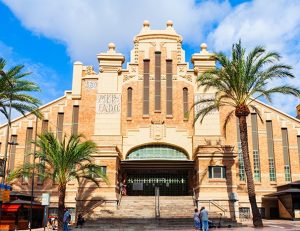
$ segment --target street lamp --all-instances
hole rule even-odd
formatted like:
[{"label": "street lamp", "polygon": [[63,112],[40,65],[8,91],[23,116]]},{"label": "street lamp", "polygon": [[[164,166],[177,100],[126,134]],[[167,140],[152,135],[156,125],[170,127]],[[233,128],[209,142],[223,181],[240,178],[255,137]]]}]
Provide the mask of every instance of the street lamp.
[{"label": "street lamp", "polygon": [[[3,169],[4,175],[2,178],[2,184],[4,184],[5,183],[6,171],[7,158],[8,150],[8,145],[11,143],[7,140],[9,140],[9,130],[11,126],[11,117],[12,101],[12,95],[10,95],[9,104],[9,109],[7,118],[8,122],[6,136],[6,141],[4,155],[4,165]],[[11,88],[13,88],[13,84],[11,83],[9,79],[7,79],[8,82]],[[5,76],[4,74],[3,76]]]},{"label": "street lamp", "polygon": [[[4,184],[5,183],[6,171],[7,158],[8,150],[8,146],[10,142],[8,141],[9,139],[9,131],[11,124],[11,116],[12,100],[12,96],[10,93],[9,104],[9,109],[7,118],[8,122],[7,126],[6,139],[4,155],[4,162],[3,171],[2,184]],[[0,219],[1,221],[2,209],[2,201],[0,201]],[[6,73],[5,72],[1,70],[0,75],[4,77],[4,78],[6,77]],[[7,77],[7,81],[11,88],[13,88],[13,85]]]},{"label": "street lamp", "polygon": [[32,173],[31,190],[31,195],[30,212],[29,229],[31,231],[32,229],[32,215],[33,205],[34,189],[34,183],[35,167],[36,151],[37,132],[38,121],[38,117],[36,114],[35,134],[34,146],[33,155],[33,168]]}]

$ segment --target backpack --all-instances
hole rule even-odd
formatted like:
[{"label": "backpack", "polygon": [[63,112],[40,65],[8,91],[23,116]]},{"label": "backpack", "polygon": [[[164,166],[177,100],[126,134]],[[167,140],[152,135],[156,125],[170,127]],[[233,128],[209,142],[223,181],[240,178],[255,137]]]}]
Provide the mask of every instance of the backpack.
[{"label": "backpack", "polygon": [[69,222],[70,224],[71,218],[72,218],[70,212],[67,219],[68,224]]}]

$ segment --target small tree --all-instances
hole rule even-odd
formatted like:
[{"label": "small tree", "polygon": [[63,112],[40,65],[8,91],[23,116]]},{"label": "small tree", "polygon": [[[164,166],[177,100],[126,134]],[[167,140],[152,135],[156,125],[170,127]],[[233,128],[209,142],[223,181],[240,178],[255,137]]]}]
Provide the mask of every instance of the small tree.
[{"label": "small tree", "polygon": [[216,90],[214,99],[204,99],[197,102],[193,105],[203,104],[207,105],[195,114],[195,122],[199,117],[201,122],[207,114],[213,110],[223,107],[231,107],[232,111],[227,116],[225,120],[224,127],[225,132],[226,126],[234,114],[238,118],[242,151],[247,183],[248,194],[253,216],[253,223],[255,227],[262,227],[263,225],[256,201],[256,197],[252,171],[249,155],[247,125],[246,118],[250,113],[250,108],[257,113],[261,120],[260,111],[254,106],[253,102],[258,98],[263,97],[271,103],[271,95],[275,93],[290,94],[299,97],[300,91],[292,86],[284,85],[274,87],[270,87],[269,82],[277,78],[294,78],[293,74],[289,71],[292,69],[290,66],[276,62],[280,60],[280,55],[275,52],[266,52],[265,48],[260,46],[256,47],[246,56],[244,47],[243,49],[240,40],[239,43],[234,44],[232,48],[232,59],[227,58],[222,52],[215,55],[216,60],[218,64],[216,69],[209,70],[200,75],[197,80],[199,87],[204,87],[204,92],[211,88]]},{"label": "small tree", "polygon": [[[78,181],[83,178],[95,182],[99,187],[99,182],[93,177],[96,176],[102,178],[107,182],[107,179],[100,166],[93,163],[93,159],[92,154],[96,152],[96,144],[91,141],[87,141],[81,142],[82,135],[73,135],[68,139],[64,138],[62,142],[59,141],[52,132],[40,134],[36,143],[38,150],[34,156],[42,161],[36,164],[40,177],[50,178],[58,184],[58,195],[59,199],[58,204],[58,230],[63,231],[63,220],[65,204],[65,196],[67,183],[75,179]],[[11,177],[7,177],[10,181],[12,177],[29,176],[30,178],[34,165],[32,164],[26,164],[12,173]]]}]

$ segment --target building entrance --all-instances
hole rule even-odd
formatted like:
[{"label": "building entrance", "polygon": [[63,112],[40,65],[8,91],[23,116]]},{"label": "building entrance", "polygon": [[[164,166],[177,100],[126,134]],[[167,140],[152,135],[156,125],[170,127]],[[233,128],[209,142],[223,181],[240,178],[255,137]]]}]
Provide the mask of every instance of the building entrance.
[{"label": "building entrance", "polygon": [[138,170],[131,170],[127,171],[127,196],[133,195],[138,196],[155,196],[155,187],[159,187],[161,196],[175,196],[188,195],[188,170],[176,170],[170,169],[166,170],[158,169],[142,169]]}]

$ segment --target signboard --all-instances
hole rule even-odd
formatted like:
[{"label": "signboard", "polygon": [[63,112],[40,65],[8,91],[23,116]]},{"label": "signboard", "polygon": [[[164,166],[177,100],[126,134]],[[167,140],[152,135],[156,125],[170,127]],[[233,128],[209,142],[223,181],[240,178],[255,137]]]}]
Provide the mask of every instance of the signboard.
[{"label": "signboard", "polygon": [[99,94],[97,95],[96,104],[96,113],[99,114],[112,114],[119,113],[121,108],[121,94],[110,93],[106,93],[104,94]]},{"label": "signboard", "polygon": [[48,193],[43,193],[42,196],[42,203],[41,201],[42,205],[44,205],[48,206],[50,203],[50,194]]},{"label": "signboard", "polygon": [[0,201],[4,202],[2,203],[9,202],[10,200],[10,192],[12,189],[12,187],[8,185],[2,184],[0,184]]},{"label": "signboard", "polygon": [[4,173],[5,160],[4,159],[0,159],[0,177],[4,177],[5,174]]},{"label": "signboard", "polygon": [[133,190],[140,191],[144,190],[143,189],[143,183],[133,183]]}]

